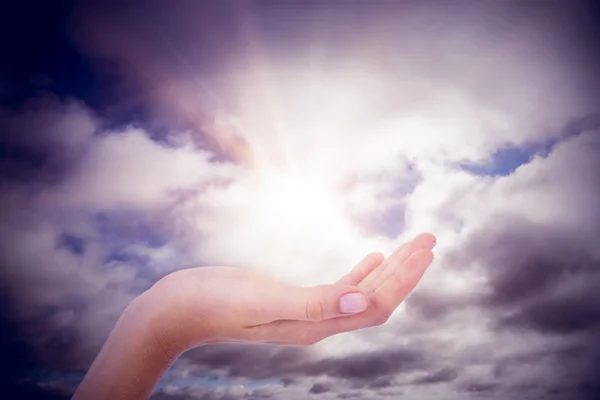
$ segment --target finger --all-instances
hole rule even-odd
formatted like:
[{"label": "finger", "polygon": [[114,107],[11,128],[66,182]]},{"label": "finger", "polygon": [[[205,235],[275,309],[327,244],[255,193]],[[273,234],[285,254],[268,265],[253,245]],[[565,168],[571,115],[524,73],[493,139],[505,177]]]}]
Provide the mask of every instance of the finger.
[{"label": "finger", "polygon": [[360,282],[359,281],[359,286],[364,289],[367,293],[371,291],[375,281],[386,268],[388,264],[394,260],[399,254],[405,250],[409,243],[405,243],[400,246],[389,256],[375,269]]},{"label": "finger", "polygon": [[376,309],[378,313],[384,313],[386,320],[416,286],[422,277],[426,270],[431,264],[434,257],[431,250],[425,249],[413,253],[403,264],[389,265],[392,272],[388,277],[370,296],[371,302]]},{"label": "finger", "polygon": [[316,322],[338,317],[343,317],[360,313],[367,309],[369,304],[368,297],[355,286],[338,284],[332,285],[321,285],[313,287],[299,287],[283,285],[278,297],[270,302],[272,320],[288,319],[293,320],[311,321]]},{"label": "finger", "polygon": [[318,323],[306,328],[311,330],[308,334],[312,338],[322,339],[336,334],[379,325],[385,323],[394,311],[404,300],[416,286],[433,259],[433,253],[429,250],[419,250],[413,254],[403,263],[398,263],[398,259],[388,266],[394,273],[385,283],[381,285],[369,296],[371,306],[364,312],[348,318],[336,318]]},{"label": "finger", "polygon": [[332,335],[378,325],[385,323],[393,312],[404,300],[416,286],[433,260],[433,253],[426,248],[415,252],[403,264],[397,256],[388,266],[388,270],[395,272],[369,296],[371,306],[365,312],[346,318],[335,318],[315,324],[311,327],[305,327],[311,331],[307,334],[311,338],[321,340]]},{"label": "finger", "polygon": [[[420,250],[431,250],[435,247],[437,240],[432,234],[426,233],[418,236],[398,255],[398,262],[402,263],[408,259],[411,255]],[[372,286],[366,290],[373,291],[389,278],[394,272],[392,268],[387,268],[372,282]]]},{"label": "finger", "polygon": [[383,254],[378,252],[368,254],[363,259],[358,265],[357,264],[351,272],[340,279],[337,283],[340,284],[353,285],[357,285],[376,268],[383,262],[385,258]]},{"label": "finger", "polygon": [[416,286],[433,259],[433,253],[429,250],[421,250],[413,254],[404,264],[389,266],[395,270],[396,274],[369,296],[371,305],[366,311],[343,318],[333,318],[318,322],[313,322],[294,320],[280,320],[258,326],[248,327],[248,333],[252,340],[265,340],[280,344],[303,345],[310,345],[333,335],[379,325],[385,323],[393,312]]},{"label": "finger", "polygon": [[436,243],[436,239],[435,236],[429,233],[424,233],[415,237],[412,241],[401,246],[389,257],[389,261],[385,263],[376,272],[369,276],[359,285],[364,291],[368,293],[373,291],[380,286],[382,282],[386,281],[393,272],[389,266],[393,264],[399,265],[406,261],[412,254],[419,250],[426,249],[430,250],[434,248]]}]

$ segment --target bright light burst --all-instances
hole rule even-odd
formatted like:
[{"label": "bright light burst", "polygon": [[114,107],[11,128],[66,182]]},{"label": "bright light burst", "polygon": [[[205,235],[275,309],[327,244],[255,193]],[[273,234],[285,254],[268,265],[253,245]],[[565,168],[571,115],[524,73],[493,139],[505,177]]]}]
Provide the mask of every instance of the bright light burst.
[{"label": "bright light burst", "polygon": [[275,170],[268,170],[259,176],[256,186],[251,196],[252,209],[263,221],[265,229],[271,229],[288,238],[295,237],[302,234],[315,233],[322,230],[324,226],[330,226],[342,223],[343,219],[340,199],[317,178],[292,172],[283,172]]},{"label": "bright light burst", "polygon": [[[387,198],[403,196],[387,183],[407,175],[406,161],[399,150],[408,135],[400,130],[390,135],[388,111],[380,109],[380,103],[388,91],[385,87],[386,79],[357,64],[340,71],[333,71],[325,66],[315,71],[300,63],[292,68],[288,63],[274,62],[262,71],[240,71],[237,79],[232,80],[230,90],[223,93],[235,93],[235,105],[222,120],[227,121],[248,146],[243,153],[252,155],[252,163],[243,167],[243,171],[228,188],[214,191],[200,200],[211,215],[203,215],[197,226],[209,237],[204,245],[211,254],[227,247],[229,243],[236,243],[235,252],[225,262],[248,264],[245,254],[255,253],[258,246],[271,260],[262,259],[261,266],[274,269],[282,265],[300,276],[307,275],[307,266],[293,259],[305,259],[311,268],[318,268],[325,263],[311,264],[309,258],[339,260],[346,257],[352,263],[365,252],[374,250],[391,251],[391,245],[384,236],[366,237],[363,222],[373,214],[381,215],[389,205]],[[217,234],[226,226],[231,227],[223,237]],[[253,247],[248,244],[248,236],[252,237]]]}]

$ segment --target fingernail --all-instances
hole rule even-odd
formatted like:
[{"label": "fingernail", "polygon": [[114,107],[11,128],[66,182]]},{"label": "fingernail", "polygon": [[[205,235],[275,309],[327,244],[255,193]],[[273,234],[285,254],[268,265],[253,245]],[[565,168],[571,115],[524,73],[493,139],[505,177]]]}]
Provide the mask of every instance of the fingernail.
[{"label": "fingernail", "polygon": [[345,294],[340,297],[340,313],[351,314],[359,313],[366,310],[368,305],[367,300],[362,293],[348,293],[350,294]]}]

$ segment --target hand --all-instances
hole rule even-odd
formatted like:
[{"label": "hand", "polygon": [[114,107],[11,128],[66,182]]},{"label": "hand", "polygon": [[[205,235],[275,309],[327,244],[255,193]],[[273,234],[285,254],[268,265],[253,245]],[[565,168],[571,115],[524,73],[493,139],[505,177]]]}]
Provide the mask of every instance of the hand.
[{"label": "hand", "polygon": [[432,249],[436,240],[432,234],[421,234],[412,241],[399,247],[387,260],[378,252],[367,256],[347,275],[334,284],[311,287],[299,287],[280,283],[264,274],[253,270],[230,267],[202,267],[177,271],[164,278],[145,294],[148,298],[145,306],[161,311],[156,326],[157,340],[168,354],[177,355],[189,348],[206,343],[234,341],[245,341],[295,345],[309,345],[335,334],[383,324],[397,307],[415,287],[433,259]]},{"label": "hand", "polygon": [[282,284],[263,274],[252,270],[226,267],[204,267],[182,270],[168,275],[132,302],[124,312],[74,395],[73,399],[99,400],[109,398],[114,400],[147,398],[158,380],[178,355],[187,349],[204,343],[234,341],[264,342],[294,345],[310,345],[334,334],[383,324],[397,307],[415,287],[432,261],[435,238],[429,234],[421,234],[409,243],[402,245],[386,260],[379,252],[368,255],[347,275],[334,284],[308,288]]}]

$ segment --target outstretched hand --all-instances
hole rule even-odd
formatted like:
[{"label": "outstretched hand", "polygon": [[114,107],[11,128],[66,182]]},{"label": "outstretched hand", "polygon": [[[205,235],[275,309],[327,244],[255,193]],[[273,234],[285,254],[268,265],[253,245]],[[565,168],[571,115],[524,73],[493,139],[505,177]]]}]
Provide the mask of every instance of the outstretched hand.
[{"label": "outstretched hand", "polygon": [[309,345],[335,334],[383,324],[397,307],[415,287],[432,261],[435,238],[432,234],[421,234],[412,241],[401,246],[386,259],[379,253],[369,254],[348,274],[335,283],[310,287],[299,287],[281,283],[262,273],[254,270],[230,267],[203,267],[181,270],[162,279],[149,292],[148,306],[163,311],[157,331],[158,343],[163,343],[167,352],[180,352],[200,344],[211,342],[246,341],[294,345]]},{"label": "outstretched hand", "polygon": [[369,254],[348,274],[335,283],[310,287],[300,287],[281,283],[262,273],[249,269],[226,267],[203,267],[181,270],[166,276],[132,302],[126,309],[74,395],[74,399],[142,399],[148,397],[156,383],[172,362],[185,350],[202,344],[237,341],[258,342],[288,345],[310,345],[335,334],[384,324],[398,306],[416,286],[433,259],[432,250],[437,239],[431,234],[421,234],[410,242],[402,245],[387,258],[379,253]]}]

